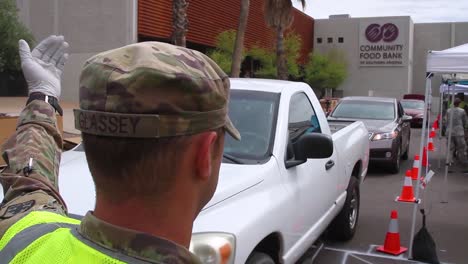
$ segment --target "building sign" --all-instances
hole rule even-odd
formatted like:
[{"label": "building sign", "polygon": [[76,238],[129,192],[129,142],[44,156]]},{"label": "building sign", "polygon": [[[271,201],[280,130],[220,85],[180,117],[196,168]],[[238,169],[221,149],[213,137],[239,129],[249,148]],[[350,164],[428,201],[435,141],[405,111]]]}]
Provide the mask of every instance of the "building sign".
[{"label": "building sign", "polygon": [[359,51],[359,58],[360,66],[405,66],[407,59],[404,34],[402,34],[403,24],[396,21],[383,21],[379,20],[377,21],[362,21],[360,24]]}]

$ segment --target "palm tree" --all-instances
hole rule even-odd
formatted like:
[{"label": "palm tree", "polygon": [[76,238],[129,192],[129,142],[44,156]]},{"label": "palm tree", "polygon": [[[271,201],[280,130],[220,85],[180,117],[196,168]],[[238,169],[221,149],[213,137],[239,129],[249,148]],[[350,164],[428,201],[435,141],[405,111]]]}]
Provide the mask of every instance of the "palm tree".
[{"label": "palm tree", "polygon": [[[288,79],[288,72],[286,64],[286,60],[283,41],[284,39],[284,32],[292,23],[293,18],[292,13],[293,6],[291,0],[265,0],[265,17],[267,25],[274,29],[276,32],[277,38],[276,43],[277,65],[277,75],[278,79],[284,80]],[[301,2],[303,8],[305,8],[305,0],[297,0]]]},{"label": "palm tree", "polygon": [[247,25],[249,10],[250,4],[250,0],[241,0],[241,6],[239,20],[238,29],[236,34],[236,38],[234,47],[234,51],[232,56],[231,73],[231,77],[239,77],[240,73],[241,64],[244,45],[244,38]]},{"label": "palm tree", "polygon": [[185,47],[186,45],[186,35],[188,24],[187,14],[187,10],[188,4],[186,0],[173,0],[173,23],[172,25],[173,29],[172,36],[171,36],[173,44]]}]

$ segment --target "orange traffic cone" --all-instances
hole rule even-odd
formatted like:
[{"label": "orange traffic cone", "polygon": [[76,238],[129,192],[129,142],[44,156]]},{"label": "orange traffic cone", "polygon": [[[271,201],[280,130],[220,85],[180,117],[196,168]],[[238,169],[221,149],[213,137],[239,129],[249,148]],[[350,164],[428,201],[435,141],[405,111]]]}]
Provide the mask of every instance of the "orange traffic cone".
[{"label": "orange traffic cone", "polygon": [[427,150],[431,152],[435,151],[434,143],[433,142],[433,138],[429,138],[428,143],[428,145]]},{"label": "orange traffic cone", "polygon": [[398,225],[398,214],[396,210],[391,211],[391,218],[387,234],[386,235],[385,241],[383,246],[381,246],[377,247],[377,251],[383,252],[389,254],[395,255],[399,255],[407,251],[407,248],[403,247],[401,247],[400,240],[399,230]]},{"label": "orange traffic cone", "polygon": [[412,169],[408,169],[405,174],[406,177],[411,177],[413,181],[414,180],[416,179],[413,179],[413,176]]},{"label": "orange traffic cone", "polygon": [[401,194],[400,196],[397,196],[396,201],[403,202],[416,202],[416,198],[414,196],[413,186],[412,183],[412,176],[407,174],[405,177],[404,183]]},{"label": "orange traffic cone", "polygon": [[413,180],[417,180],[419,171],[420,160],[419,155],[415,155],[412,169],[412,178]]},{"label": "orange traffic cone", "polygon": [[432,127],[430,133],[429,134],[429,138],[435,138],[436,136],[436,132],[434,127]]},{"label": "orange traffic cone", "polygon": [[423,147],[423,153],[422,166],[427,167],[428,165],[427,147]]}]

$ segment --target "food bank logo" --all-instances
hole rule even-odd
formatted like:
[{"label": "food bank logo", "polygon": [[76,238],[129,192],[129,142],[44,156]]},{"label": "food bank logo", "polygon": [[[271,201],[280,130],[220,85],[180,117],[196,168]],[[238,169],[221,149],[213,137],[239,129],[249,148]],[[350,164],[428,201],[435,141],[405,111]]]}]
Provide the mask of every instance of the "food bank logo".
[{"label": "food bank logo", "polygon": [[377,24],[376,23],[369,25],[366,29],[365,33],[366,39],[370,42],[375,43],[381,41],[387,42],[391,42],[395,41],[398,37],[399,33],[398,27],[395,24],[391,23],[387,23],[383,25]]}]

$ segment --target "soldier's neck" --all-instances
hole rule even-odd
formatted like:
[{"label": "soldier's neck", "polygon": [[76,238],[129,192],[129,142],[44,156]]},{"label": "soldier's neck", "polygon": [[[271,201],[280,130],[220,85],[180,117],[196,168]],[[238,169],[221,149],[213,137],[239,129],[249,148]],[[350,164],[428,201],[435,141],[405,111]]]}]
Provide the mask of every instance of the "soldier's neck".
[{"label": "soldier's neck", "polygon": [[151,206],[145,206],[144,202],[136,200],[130,200],[117,204],[101,199],[97,198],[94,212],[94,216],[113,225],[145,233],[172,241],[187,248],[189,247],[193,225],[194,213],[197,209],[188,204],[184,206],[179,204],[175,205],[169,204],[167,202],[163,205],[152,204]]}]

